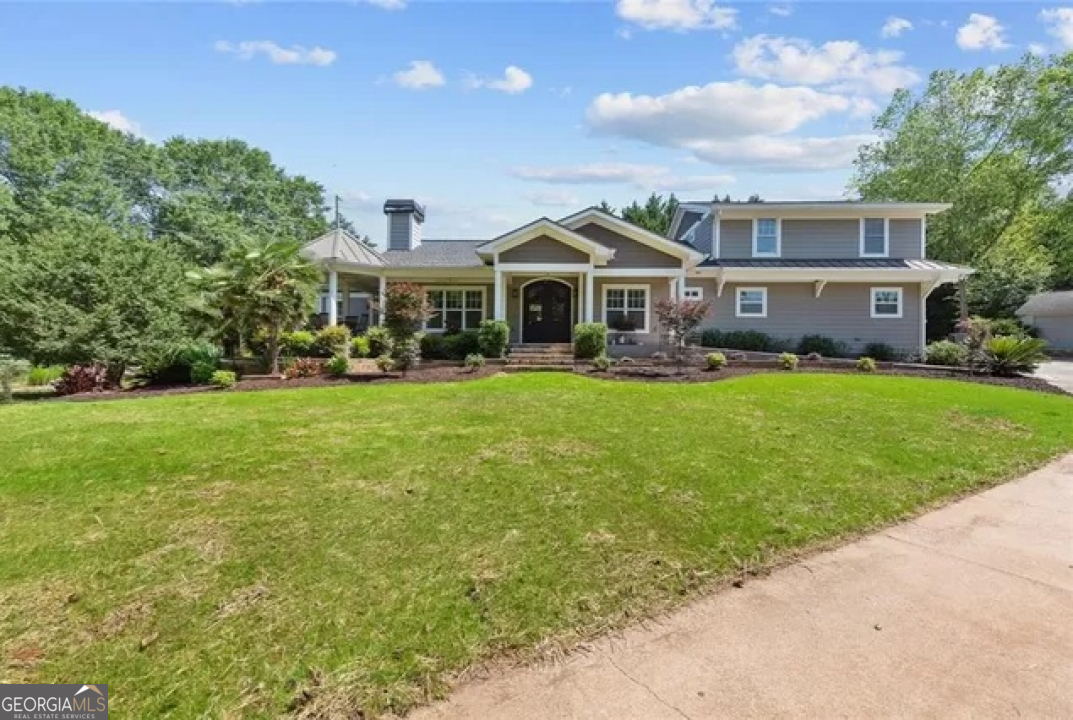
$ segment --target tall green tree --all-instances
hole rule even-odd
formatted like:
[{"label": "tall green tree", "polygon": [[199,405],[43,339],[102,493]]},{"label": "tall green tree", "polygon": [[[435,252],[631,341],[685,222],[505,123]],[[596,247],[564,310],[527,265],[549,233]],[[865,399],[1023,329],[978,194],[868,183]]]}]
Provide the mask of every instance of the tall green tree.
[{"label": "tall green tree", "polygon": [[1045,58],[1027,56],[1019,62],[994,69],[969,72],[941,71],[933,73],[922,92],[898,91],[874,124],[880,140],[860,148],[851,185],[866,201],[941,201],[953,203],[953,209],[928,221],[929,257],[981,267],[983,271],[972,282],[980,286],[1001,284],[988,273],[1003,266],[1005,257],[1036,258],[1026,268],[1036,275],[1019,279],[1020,292],[1008,294],[999,307],[990,303],[989,312],[1011,313],[1031,288],[1046,287],[1054,270],[1064,277],[1070,273],[1053,265],[1064,263],[1056,241],[1048,243],[1047,228],[1054,228],[1053,217],[1068,200],[1055,190],[1073,171],[1073,53]]},{"label": "tall green tree", "polygon": [[679,205],[679,202],[673,193],[666,197],[652,193],[642,206],[636,200],[621,210],[621,217],[625,220],[660,235],[665,235],[669,229]]},{"label": "tall green tree", "polygon": [[182,262],[164,247],[136,235],[123,235],[101,223],[84,224],[78,232],[68,229],[42,231],[17,242],[0,243],[0,345],[12,349],[16,355],[44,364],[96,362],[105,363],[114,379],[119,378],[128,364],[137,364],[148,356],[187,338],[186,310],[188,293]]},{"label": "tall green tree", "polygon": [[283,240],[246,240],[230,250],[224,260],[216,266],[188,273],[188,277],[201,294],[200,308],[216,316],[219,330],[236,332],[240,335],[260,331],[265,333],[270,371],[274,374],[280,373],[280,341],[282,334],[306,320],[314,310],[317,291],[322,280],[320,270],[299,254],[301,246],[298,242]]}]

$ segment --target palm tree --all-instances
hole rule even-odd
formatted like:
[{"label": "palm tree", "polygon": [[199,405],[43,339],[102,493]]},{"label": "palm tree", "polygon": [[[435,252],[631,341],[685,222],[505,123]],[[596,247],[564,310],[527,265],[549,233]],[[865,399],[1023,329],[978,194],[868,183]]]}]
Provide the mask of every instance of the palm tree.
[{"label": "palm tree", "polygon": [[299,254],[300,245],[292,241],[271,240],[251,241],[247,240],[231,250],[220,264],[189,275],[202,291],[201,312],[216,319],[218,330],[235,332],[241,337],[256,331],[265,331],[270,373],[279,375],[280,340],[282,333],[298,325],[312,313],[321,278],[319,269]]}]

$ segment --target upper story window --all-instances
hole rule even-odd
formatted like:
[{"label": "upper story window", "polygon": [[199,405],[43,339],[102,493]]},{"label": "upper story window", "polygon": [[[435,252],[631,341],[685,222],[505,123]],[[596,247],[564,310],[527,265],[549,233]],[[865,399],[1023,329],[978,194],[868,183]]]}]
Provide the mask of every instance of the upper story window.
[{"label": "upper story window", "polygon": [[480,288],[444,287],[444,288],[428,288],[428,299],[434,314],[426,322],[426,330],[453,332],[464,330],[476,330],[484,316],[484,290]]},{"label": "upper story window", "polygon": [[778,218],[756,218],[753,224],[753,257],[778,257],[781,253],[781,224]]},{"label": "upper story window", "polygon": [[887,257],[889,253],[889,221],[884,218],[862,218],[861,223],[860,253],[861,257]]},{"label": "upper story window", "polygon": [[687,287],[689,286],[683,288],[683,299],[697,301],[703,300],[703,287]]}]

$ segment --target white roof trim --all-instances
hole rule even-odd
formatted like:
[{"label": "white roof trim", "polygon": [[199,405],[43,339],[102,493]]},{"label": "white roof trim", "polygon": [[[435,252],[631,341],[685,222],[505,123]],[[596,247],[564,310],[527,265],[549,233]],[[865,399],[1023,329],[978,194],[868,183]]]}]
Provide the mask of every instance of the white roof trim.
[{"label": "white roof trim", "polygon": [[481,245],[477,249],[479,256],[489,256],[503,252],[541,236],[546,235],[567,245],[593,256],[600,264],[604,264],[614,256],[615,251],[543,216],[537,220]]},{"label": "white roof trim", "polygon": [[796,283],[821,281],[842,282],[891,282],[914,283],[924,282],[953,283],[971,274],[974,270],[966,268],[926,269],[907,268],[760,268],[724,267],[704,267],[696,269],[695,276],[720,278],[733,282],[791,282]]},{"label": "white roof trim", "polygon": [[755,203],[717,203],[712,206],[724,219],[739,219],[761,217],[778,217],[796,219],[802,219],[832,217],[874,217],[917,218],[946,211],[953,206],[948,203],[913,203],[857,202],[853,201],[841,202],[765,202]]},{"label": "white roof trim", "polygon": [[590,222],[594,222],[645,245],[682,259],[691,260],[696,263],[706,259],[706,255],[674,241],[654,233],[595,208],[588,208],[558,221],[560,224],[573,230]]}]

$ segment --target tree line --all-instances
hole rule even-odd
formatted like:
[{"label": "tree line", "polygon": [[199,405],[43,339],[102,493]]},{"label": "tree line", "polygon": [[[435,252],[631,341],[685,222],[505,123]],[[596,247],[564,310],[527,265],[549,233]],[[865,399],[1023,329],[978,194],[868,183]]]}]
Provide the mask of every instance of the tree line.
[{"label": "tree line", "polygon": [[234,250],[273,240],[297,244],[329,230],[324,188],[315,181],[283,171],[266,152],[236,139],[208,140],[174,137],[158,144],[116,130],[83,113],[74,103],[41,92],[5,87],[0,88],[0,346],[39,363],[103,362],[112,366],[132,363],[199,333],[197,314],[189,312],[197,291],[185,277],[187,271],[233,259]]}]

